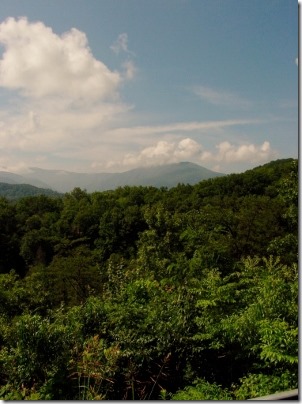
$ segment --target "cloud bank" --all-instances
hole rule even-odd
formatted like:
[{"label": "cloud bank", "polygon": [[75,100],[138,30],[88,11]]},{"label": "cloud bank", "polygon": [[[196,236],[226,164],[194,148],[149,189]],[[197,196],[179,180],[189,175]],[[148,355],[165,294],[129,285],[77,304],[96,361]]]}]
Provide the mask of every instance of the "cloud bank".
[{"label": "cloud bank", "polygon": [[[136,154],[132,153],[127,154],[120,162],[120,167],[126,167],[149,166],[176,163],[182,161],[192,161],[198,164],[205,165],[210,168],[225,171],[227,168],[242,162],[256,164],[260,164],[271,160],[276,157],[277,153],[271,147],[267,140],[260,145],[256,145],[251,143],[241,144],[232,144],[227,141],[223,141],[216,146],[214,151],[207,149],[196,141],[190,138],[185,138],[175,142],[163,140],[159,141],[154,145],[145,148]],[[110,165],[116,166],[119,163],[113,160]]]}]

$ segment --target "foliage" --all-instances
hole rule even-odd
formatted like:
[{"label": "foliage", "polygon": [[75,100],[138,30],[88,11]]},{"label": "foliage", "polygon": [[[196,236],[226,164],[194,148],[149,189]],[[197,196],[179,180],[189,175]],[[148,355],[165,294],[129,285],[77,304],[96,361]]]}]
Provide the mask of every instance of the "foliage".
[{"label": "foliage", "polygon": [[59,198],[44,195],[25,197],[12,202],[0,197],[0,398],[7,400],[95,400],[106,399],[241,400],[298,387],[298,188],[297,161],[289,159],[273,162],[246,172],[208,180],[193,186],[181,184],[171,189],[148,187],[121,187],[113,191],[88,193],[79,187]]},{"label": "foliage", "polygon": [[108,394],[112,389],[113,380],[112,379],[117,368],[117,362],[120,355],[120,351],[118,346],[114,345],[110,347],[106,347],[106,342],[97,335],[84,341],[84,346],[81,355],[76,364],[76,370],[75,375],[78,380],[78,399],[83,400],[98,400],[105,399]]},{"label": "foliage", "polygon": [[235,400],[246,400],[252,398],[262,397],[267,395],[286,391],[291,390],[297,387],[296,381],[293,384],[293,377],[289,371],[286,371],[278,375],[274,374],[249,374],[240,380],[241,384],[239,388],[235,391]]},{"label": "foliage", "polygon": [[45,195],[50,196],[57,197],[61,195],[57,192],[50,189],[46,189],[40,188],[27,184],[11,184],[0,182],[0,195],[10,200],[14,200],[29,196]]},{"label": "foliage", "polygon": [[217,400],[222,401],[231,400],[232,398],[230,394],[227,390],[222,388],[214,383],[210,383],[202,379],[198,379],[200,380],[195,381],[193,386],[184,387],[185,389],[176,393],[172,396],[172,400],[179,400],[184,401],[191,400],[195,401],[206,400]]},{"label": "foliage", "polygon": [[64,384],[64,372],[66,376],[66,368],[67,358],[64,354],[66,351],[67,342],[64,334],[65,330],[62,325],[50,322],[49,319],[36,315],[24,314],[17,319],[7,336],[7,344],[2,350],[0,356],[0,361],[5,371],[5,376],[15,389],[25,390],[30,392],[39,391],[40,399],[58,398],[60,390]]}]

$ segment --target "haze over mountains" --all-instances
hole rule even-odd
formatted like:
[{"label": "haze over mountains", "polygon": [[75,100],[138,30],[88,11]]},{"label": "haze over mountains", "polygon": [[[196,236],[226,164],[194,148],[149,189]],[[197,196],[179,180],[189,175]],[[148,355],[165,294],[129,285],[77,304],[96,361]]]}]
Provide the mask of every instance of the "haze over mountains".
[{"label": "haze over mountains", "polygon": [[115,189],[120,186],[140,186],[171,187],[175,186],[179,183],[189,184],[193,185],[202,180],[224,175],[224,174],[212,171],[206,168],[196,164],[188,162],[179,163],[150,167],[137,168],[125,172],[117,173],[78,173],[61,170],[50,170],[33,167],[27,172],[22,173],[22,175],[3,171],[0,171],[0,182],[11,184],[29,184],[38,187],[51,189],[60,192],[68,192],[77,187],[85,189],[89,192],[109,190]]}]

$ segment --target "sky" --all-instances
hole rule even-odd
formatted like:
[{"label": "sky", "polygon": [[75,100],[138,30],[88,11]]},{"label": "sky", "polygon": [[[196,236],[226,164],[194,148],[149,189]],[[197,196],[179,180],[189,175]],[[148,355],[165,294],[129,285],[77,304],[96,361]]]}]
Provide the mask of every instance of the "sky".
[{"label": "sky", "polygon": [[0,15],[0,171],[23,172],[33,167],[81,172],[120,172],[139,167],[189,161],[223,173],[241,172],[273,160],[298,156],[298,0],[34,0],[1,0]]}]

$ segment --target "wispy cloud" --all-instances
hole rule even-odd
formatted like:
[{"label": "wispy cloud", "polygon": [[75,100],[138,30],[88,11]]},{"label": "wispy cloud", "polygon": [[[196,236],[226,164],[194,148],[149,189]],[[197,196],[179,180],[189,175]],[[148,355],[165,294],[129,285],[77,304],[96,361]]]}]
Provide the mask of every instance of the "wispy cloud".
[{"label": "wispy cloud", "polygon": [[298,107],[298,96],[297,99],[282,99],[278,100],[278,104],[279,108],[286,109],[297,109]]},{"label": "wispy cloud", "polygon": [[124,62],[122,66],[123,66],[124,70],[124,77],[129,80],[132,80],[135,76],[137,72],[137,69],[133,61],[129,60],[125,62]]},{"label": "wispy cloud", "polygon": [[173,123],[165,125],[136,126],[130,127],[126,127],[114,129],[110,132],[110,136],[136,136],[150,135],[170,133],[175,132],[186,132],[212,130],[218,129],[222,129],[226,127],[242,125],[254,124],[258,124],[263,122],[263,120],[251,119],[232,119],[228,120],[202,121],[183,122]]},{"label": "wispy cloud", "polygon": [[128,47],[128,37],[127,33],[123,33],[121,34],[120,34],[114,43],[110,47],[115,54],[125,53],[130,55],[135,56],[134,52],[130,51]]},{"label": "wispy cloud", "polygon": [[252,102],[246,99],[235,93],[226,91],[215,90],[209,87],[203,86],[195,86],[192,90],[194,94],[204,101],[214,105],[232,108],[241,108],[245,109],[252,106]]}]

